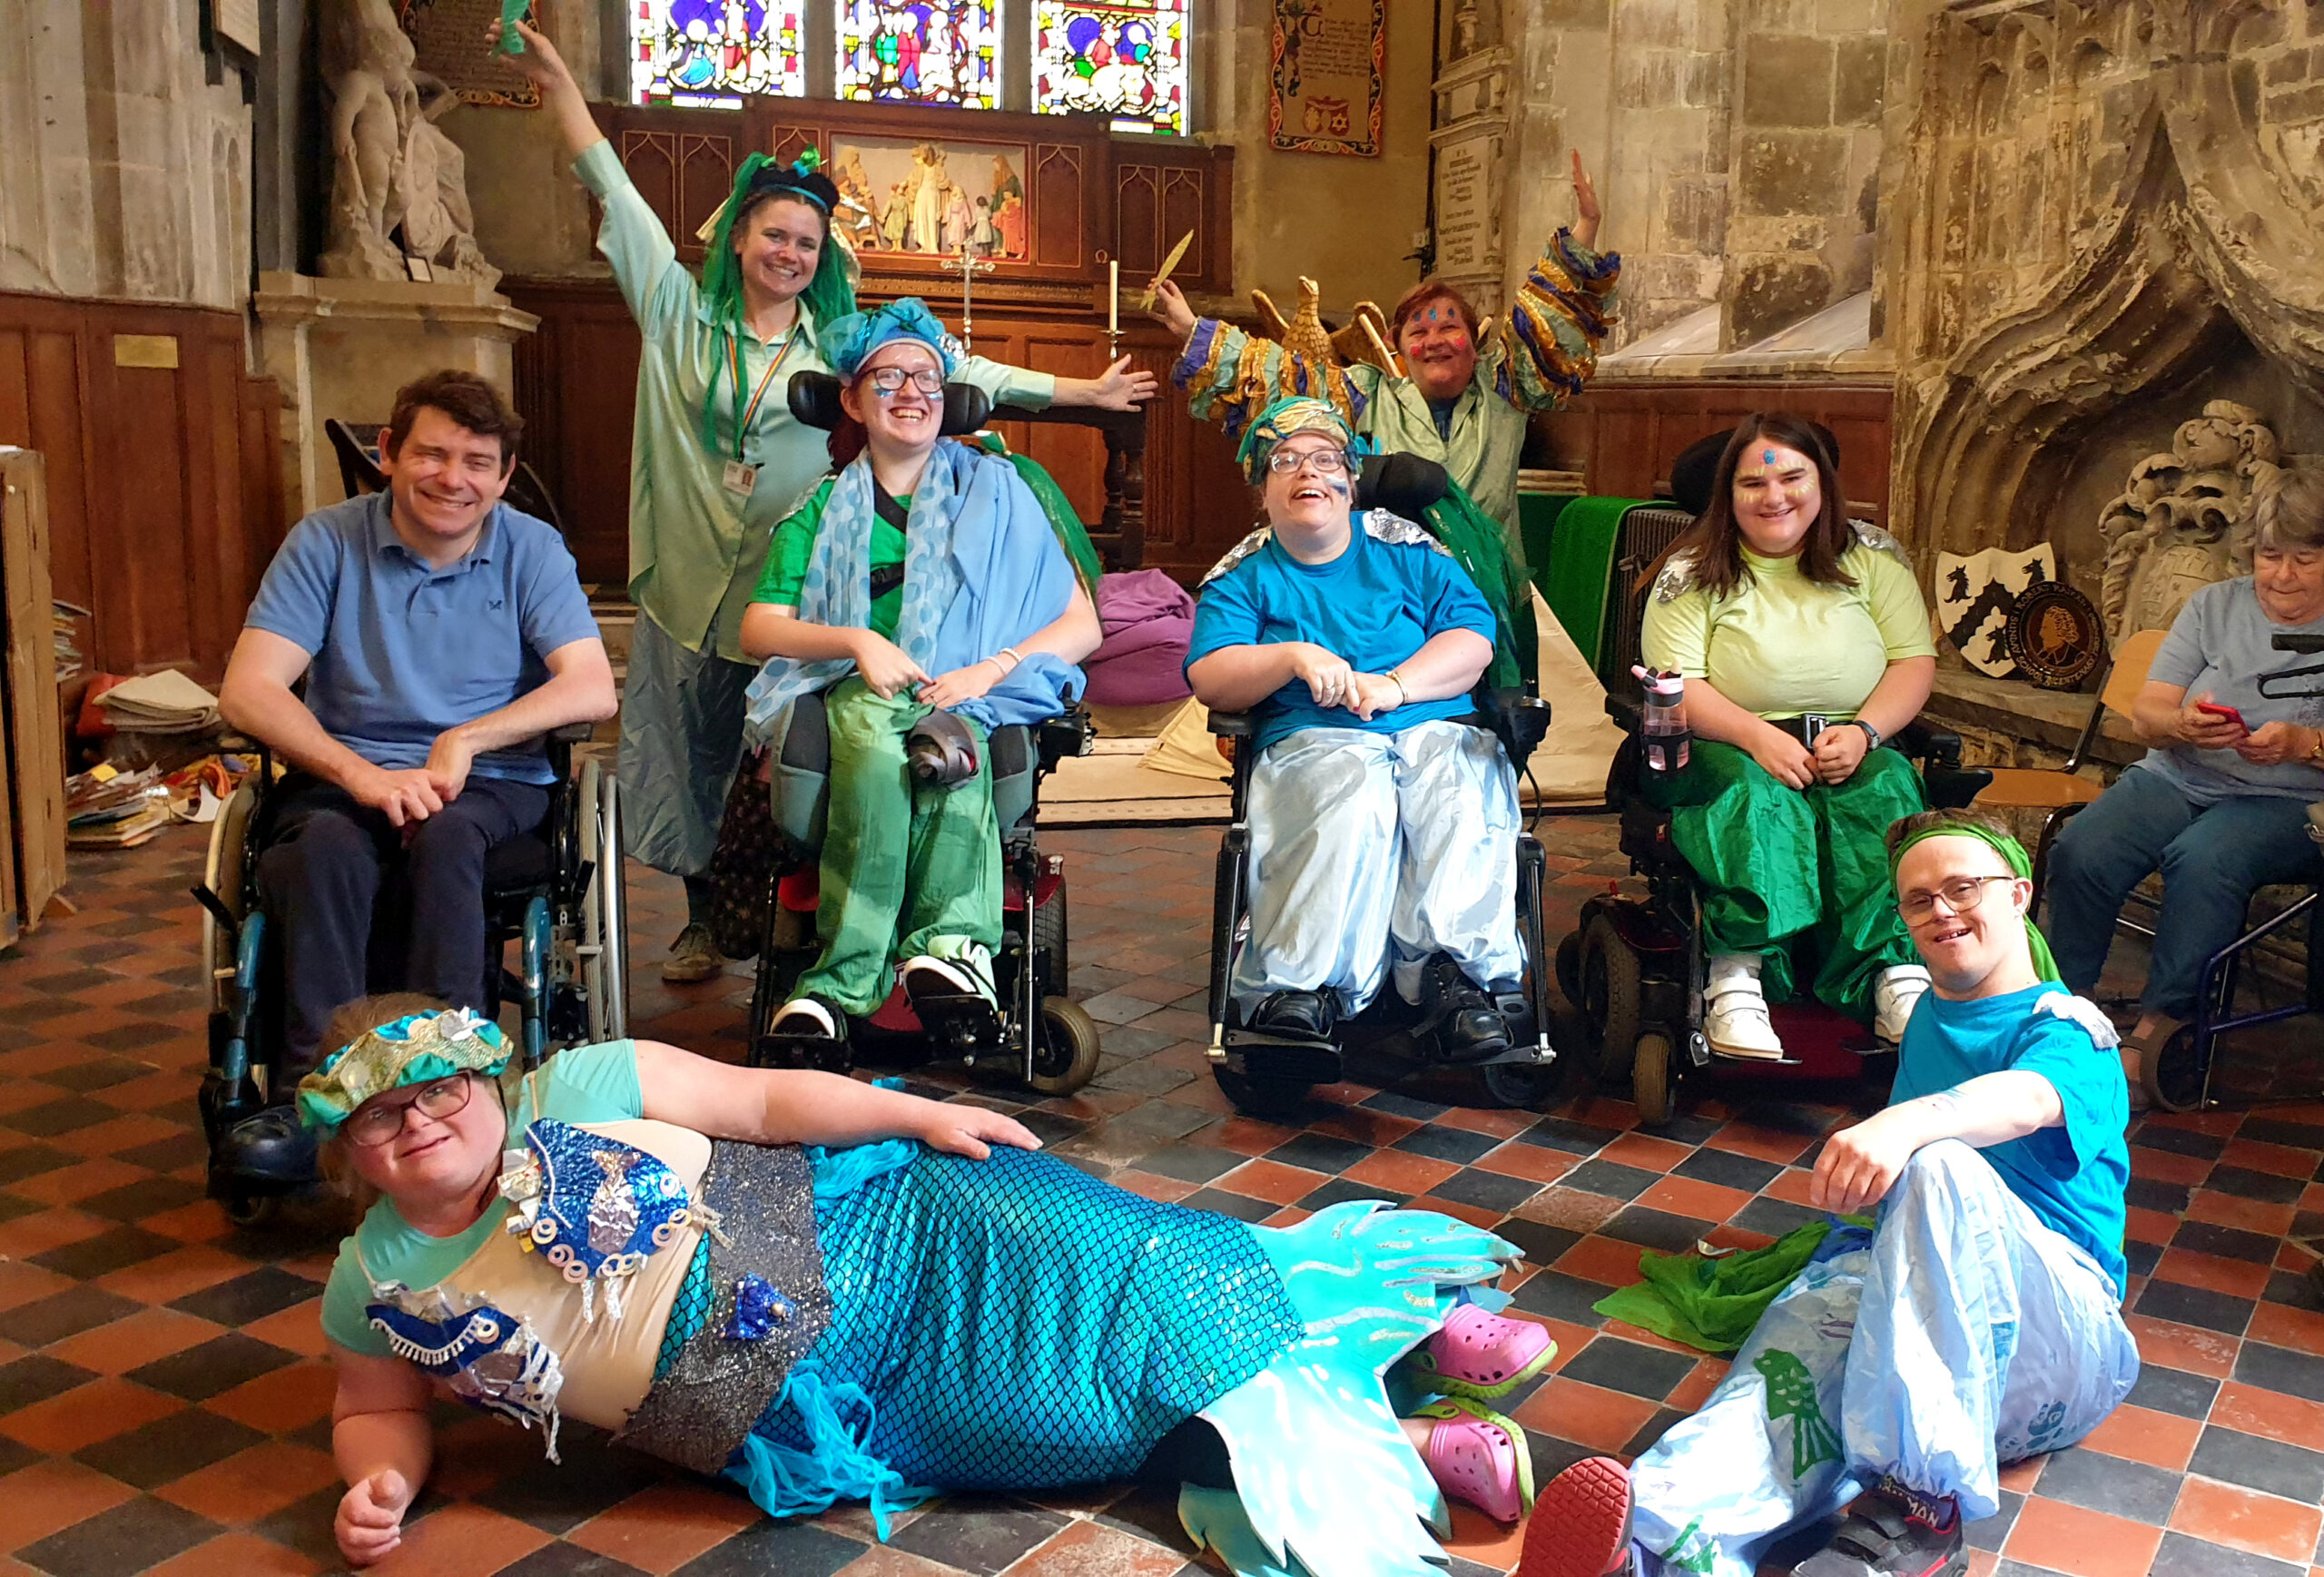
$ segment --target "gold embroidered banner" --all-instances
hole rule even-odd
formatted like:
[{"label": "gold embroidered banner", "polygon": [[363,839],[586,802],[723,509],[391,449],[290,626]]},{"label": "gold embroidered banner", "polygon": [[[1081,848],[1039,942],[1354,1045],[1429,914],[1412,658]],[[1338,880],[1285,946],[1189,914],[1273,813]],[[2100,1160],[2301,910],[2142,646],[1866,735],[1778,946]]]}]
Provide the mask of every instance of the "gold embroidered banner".
[{"label": "gold embroidered banner", "polygon": [[1374,157],[1380,154],[1386,0],[1274,0],[1269,115],[1272,145],[1289,150]]}]

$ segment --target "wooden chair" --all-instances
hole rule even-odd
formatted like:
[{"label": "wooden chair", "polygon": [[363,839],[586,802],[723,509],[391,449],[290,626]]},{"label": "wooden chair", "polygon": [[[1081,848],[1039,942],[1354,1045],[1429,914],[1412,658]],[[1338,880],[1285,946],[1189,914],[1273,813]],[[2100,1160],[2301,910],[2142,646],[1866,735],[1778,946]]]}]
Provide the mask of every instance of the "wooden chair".
[{"label": "wooden chair", "polygon": [[2081,775],[2081,769],[2087,764],[2108,711],[2130,717],[2136,696],[2146,682],[2149,669],[2167,631],[2150,628],[2129,636],[2112,655],[2102,686],[2074,749],[2062,766],[2054,769],[1994,768],[1992,783],[1976,795],[1972,807],[1994,812],[2039,811],[2044,813],[2032,863],[2036,900],[2039,903],[2050,847],[2063,821],[2099,797],[2105,784],[2096,778]]}]

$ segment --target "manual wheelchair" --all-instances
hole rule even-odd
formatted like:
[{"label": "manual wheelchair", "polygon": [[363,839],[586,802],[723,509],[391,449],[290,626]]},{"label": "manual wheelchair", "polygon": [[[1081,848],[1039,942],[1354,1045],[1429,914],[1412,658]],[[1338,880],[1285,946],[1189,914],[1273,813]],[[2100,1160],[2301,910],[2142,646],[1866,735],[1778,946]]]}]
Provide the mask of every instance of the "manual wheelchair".
[{"label": "manual wheelchair", "polygon": [[[626,918],[618,788],[613,773],[593,755],[576,765],[572,748],[590,738],[591,725],[578,723],[547,735],[547,754],[555,775],[547,815],[539,829],[495,847],[487,857],[484,885],[489,999],[479,1007],[487,1019],[513,1001],[519,1010],[518,1052],[527,1069],[564,1047],[619,1040],[627,1032]],[[277,1085],[284,1021],[280,954],[261,903],[255,874],[259,855],[270,843],[275,787],[269,753],[260,750],[257,767],[226,802],[212,828],[202,882],[192,891],[203,910],[202,951],[209,991],[209,1059],[198,1102],[211,1151],[208,1188],[239,1226],[262,1225],[282,1198],[314,1181],[239,1171],[222,1151],[222,1138],[240,1121],[290,1097]],[[391,954],[404,927],[389,912],[387,924],[375,919],[369,971],[379,989],[390,989],[401,965]],[[394,910],[398,884],[392,876],[382,893],[381,912]],[[512,971],[503,961],[508,941],[519,943],[519,964]]]},{"label": "manual wheelchair", "polygon": [[[1078,705],[1040,723],[996,728],[986,742],[1004,872],[1002,941],[992,960],[998,1010],[973,997],[946,998],[940,1027],[924,1026],[899,984],[870,1018],[850,1023],[842,1038],[779,1034],[773,1028],[798,979],[819,954],[815,921],[831,747],[823,699],[818,693],[798,699],[780,747],[761,756],[757,769],[768,790],[776,841],[749,1020],[747,1057],[752,1066],[848,1069],[857,1049],[908,1054],[933,1050],[973,1068],[994,1068],[1043,1095],[1070,1094],[1095,1076],[1100,1054],[1099,1028],[1068,996],[1068,896],[1064,858],[1040,851],[1037,838],[1038,785],[1065,757],[1088,754],[1093,730]],[[793,415],[805,424],[829,429],[838,418],[840,380],[828,373],[795,373],[787,391]],[[991,411],[982,392],[962,383],[948,385],[940,430],[948,439],[977,432]]]}]

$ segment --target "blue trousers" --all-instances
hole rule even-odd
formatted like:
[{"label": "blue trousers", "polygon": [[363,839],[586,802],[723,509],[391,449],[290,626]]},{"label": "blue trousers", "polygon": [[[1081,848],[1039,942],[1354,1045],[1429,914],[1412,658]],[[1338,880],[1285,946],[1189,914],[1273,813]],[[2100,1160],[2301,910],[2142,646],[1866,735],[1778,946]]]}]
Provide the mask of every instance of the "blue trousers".
[{"label": "blue trousers", "polygon": [[1916,1151],[1883,1203],[1875,1233],[1843,1228],[1768,1308],[1704,1408],[1674,1426],[1633,1465],[1634,1531],[1645,1574],[1752,1577],[1759,1556],[1783,1533],[1833,1514],[1885,1474],[1928,1494],[1956,1497],[1967,1521],[1995,1513],[2000,1464],[2074,1444],[2106,1417],[2133,1385],[2140,1367],[2134,1341],[2121,1317],[2114,1283],[2086,1254],[2039,1220],[1973,1148],[1947,1139]]},{"label": "blue trousers", "polygon": [[2136,883],[2160,869],[2165,891],[2142,1008],[2181,1020],[2193,1017],[2206,962],[2241,933],[2250,894],[2260,885],[2324,879],[2324,850],[2308,836],[2304,805],[2295,799],[2255,794],[2227,799],[2207,807],[2192,803],[2168,778],[2134,766],[2066,824],[2051,851],[2046,882],[2050,908],[2046,932],[2063,982],[2078,994],[2093,995],[2123,902]]}]

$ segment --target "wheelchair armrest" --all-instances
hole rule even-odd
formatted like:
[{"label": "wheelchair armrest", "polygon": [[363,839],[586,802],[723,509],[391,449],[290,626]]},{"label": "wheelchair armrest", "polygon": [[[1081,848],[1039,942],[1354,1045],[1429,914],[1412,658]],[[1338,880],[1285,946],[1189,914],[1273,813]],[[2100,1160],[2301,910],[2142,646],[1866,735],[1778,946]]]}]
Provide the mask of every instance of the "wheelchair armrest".
[{"label": "wheelchair armrest", "polygon": [[548,738],[551,742],[569,745],[588,743],[593,736],[596,724],[588,722],[577,722],[558,726],[549,732]]},{"label": "wheelchair armrest", "polygon": [[1960,767],[1962,742],[1958,734],[1915,718],[1898,730],[1889,742],[1909,757],[1925,762],[1929,767],[1951,770]]},{"label": "wheelchair armrest", "polygon": [[1642,706],[1636,698],[1609,692],[1605,695],[1604,709],[1607,715],[1626,734],[1636,736],[1642,731]]},{"label": "wheelchair armrest", "polygon": [[1255,712],[1226,712],[1212,710],[1207,713],[1207,726],[1214,735],[1225,738],[1243,738],[1252,736],[1256,732],[1257,717]]},{"label": "wheelchair armrest", "polygon": [[1036,739],[1039,770],[1044,775],[1054,771],[1061,759],[1089,754],[1095,733],[1094,724],[1088,711],[1077,704],[1059,715],[1043,720],[1037,727]]},{"label": "wheelchair armrest", "polygon": [[1518,687],[1480,688],[1475,695],[1476,703],[1491,731],[1501,740],[1512,767],[1521,771],[1550,729],[1552,708],[1548,701],[1533,696]]}]

